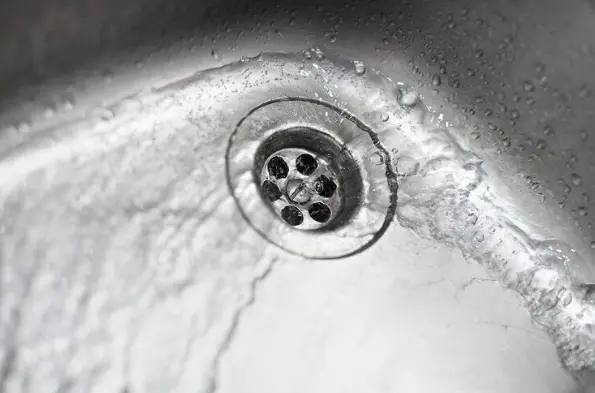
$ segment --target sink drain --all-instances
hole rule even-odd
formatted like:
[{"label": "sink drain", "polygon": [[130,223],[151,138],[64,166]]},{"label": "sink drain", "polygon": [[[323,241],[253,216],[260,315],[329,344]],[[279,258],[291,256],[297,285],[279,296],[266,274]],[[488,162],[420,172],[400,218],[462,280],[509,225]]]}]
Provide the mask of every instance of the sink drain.
[{"label": "sink drain", "polygon": [[361,251],[379,238],[391,222],[396,201],[396,182],[391,170],[390,157],[375,138],[375,134],[357,119],[327,104],[303,99],[284,99],[261,105],[253,110],[238,124],[229,141],[227,159],[227,178],[232,194],[244,216],[251,226],[272,243],[290,252],[311,258],[338,258]]},{"label": "sink drain", "polygon": [[290,226],[303,230],[316,230],[333,227],[348,220],[357,207],[362,195],[362,179],[359,167],[348,149],[323,132],[302,126],[274,133],[262,142],[255,155],[255,169],[260,168],[260,182],[262,196],[276,214]]}]

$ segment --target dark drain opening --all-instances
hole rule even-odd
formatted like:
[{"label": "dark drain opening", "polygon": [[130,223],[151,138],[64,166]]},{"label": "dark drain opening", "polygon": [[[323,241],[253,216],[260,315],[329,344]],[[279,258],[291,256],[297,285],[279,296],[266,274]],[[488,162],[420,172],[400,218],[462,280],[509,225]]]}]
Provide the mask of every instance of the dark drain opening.
[{"label": "dark drain opening", "polygon": [[312,155],[308,154],[302,154],[296,158],[296,168],[298,172],[304,175],[310,175],[317,169],[318,165],[317,161]]},{"label": "dark drain opening", "polygon": [[308,211],[310,215],[316,222],[323,223],[329,219],[331,215],[331,211],[329,207],[324,204],[320,202],[316,202],[309,207]]},{"label": "dark drain opening", "polygon": [[280,157],[273,157],[268,163],[267,167],[270,175],[271,176],[277,179],[282,179],[287,177],[289,170],[287,163]]},{"label": "dark drain opening", "polygon": [[292,226],[300,225],[303,221],[303,215],[297,207],[293,206],[286,206],[281,210],[281,215],[285,222]]},{"label": "dark drain opening", "polygon": [[322,175],[316,179],[315,185],[315,189],[318,194],[323,197],[328,198],[332,197],[335,192],[337,187],[334,181],[323,175]]},{"label": "dark drain opening", "polygon": [[268,199],[271,203],[281,198],[282,194],[277,185],[269,180],[265,180],[262,185],[262,190],[264,194]]}]

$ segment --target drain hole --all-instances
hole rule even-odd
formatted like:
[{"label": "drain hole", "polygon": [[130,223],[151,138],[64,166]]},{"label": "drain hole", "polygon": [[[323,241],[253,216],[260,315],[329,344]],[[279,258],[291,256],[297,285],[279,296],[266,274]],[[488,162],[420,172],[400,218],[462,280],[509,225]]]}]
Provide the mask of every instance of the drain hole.
[{"label": "drain hole", "polygon": [[287,163],[280,157],[276,156],[271,159],[268,163],[268,171],[271,176],[278,179],[282,179],[287,177],[289,170]]},{"label": "drain hole", "polygon": [[309,214],[310,214],[311,218],[317,222],[322,223],[326,222],[331,216],[331,212],[330,208],[326,205],[320,202],[317,202],[312,204],[308,210]]},{"label": "drain hole", "polygon": [[333,180],[324,175],[321,175],[316,179],[315,184],[315,189],[318,194],[323,197],[328,198],[332,197],[336,191],[337,187]]},{"label": "drain hole", "polygon": [[263,182],[262,187],[262,191],[266,197],[267,197],[270,202],[273,202],[281,198],[282,194],[277,185],[272,182],[268,180],[267,180]]},{"label": "drain hole", "polygon": [[308,154],[302,154],[296,158],[296,168],[301,174],[306,175],[310,175],[317,169],[318,165],[317,161],[312,155]]},{"label": "drain hole", "polygon": [[282,209],[281,213],[282,219],[290,225],[295,226],[300,225],[303,221],[303,215],[297,207],[293,206],[287,206]]}]

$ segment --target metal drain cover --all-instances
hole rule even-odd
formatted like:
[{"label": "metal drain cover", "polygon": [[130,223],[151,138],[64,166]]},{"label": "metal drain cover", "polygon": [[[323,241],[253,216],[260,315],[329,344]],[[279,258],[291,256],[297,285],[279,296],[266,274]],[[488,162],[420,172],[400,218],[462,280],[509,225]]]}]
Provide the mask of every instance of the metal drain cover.
[{"label": "metal drain cover", "polygon": [[[335,226],[340,222],[346,222],[357,207],[362,194],[362,181],[360,170],[348,149],[344,149],[340,144],[323,132],[301,127],[277,132],[273,134],[263,142],[257,152],[254,169],[260,169],[260,182],[262,195],[277,215],[289,225],[301,230],[317,230]],[[261,158],[265,156],[269,157],[264,162]]]},{"label": "metal drain cover", "polygon": [[375,134],[360,121],[327,104],[300,99],[284,99],[257,107],[240,122],[230,138],[227,154],[227,180],[233,196],[241,212],[252,227],[272,243],[292,253],[306,257],[326,259],[344,257],[361,251],[379,238],[391,222],[396,202],[396,182],[390,166],[390,155],[375,141]]}]

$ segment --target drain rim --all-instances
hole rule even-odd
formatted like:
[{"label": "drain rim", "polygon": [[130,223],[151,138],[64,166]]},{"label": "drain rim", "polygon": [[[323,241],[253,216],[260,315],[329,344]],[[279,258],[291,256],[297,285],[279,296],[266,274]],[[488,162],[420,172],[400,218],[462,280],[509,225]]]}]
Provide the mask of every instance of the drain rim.
[{"label": "drain rim", "polygon": [[[371,128],[348,112],[323,101],[299,97],[285,97],[262,103],[251,110],[239,121],[229,139],[226,154],[226,178],[231,194],[242,216],[250,226],[265,239],[289,253],[312,259],[334,259],[346,257],[364,251],[375,243],[385,232],[392,222],[395,213],[397,197],[397,179],[392,169],[391,156]],[[293,127],[304,127],[321,131],[348,147],[356,158],[362,157],[353,151],[359,144],[365,146],[367,155],[378,151],[384,158],[383,164],[369,167],[366,160],[358,163],[366,167],[370,177],[362,205],[371,223],[366,222],[358,211],[354,219],[343,225],[323,231],[298,231],[278,219],[259,196],[259,184],[253,180],[254,174],[253,165],[245,157],[253,157],[257,147],[263,139],[272,134]],[[338,123],[346,127],[342,135],[332,132]],[[282,111],[270,113],[272,105],[286,106]],[[308,118],[304,118],[303,114],[309,114]],[[293,106],[300,107],[297,112]],[[268,113],[267,117],[261,112]],[[353,236],[350,232],[358,233]],[[242,136],[248,139],[243,141]],[[256,194],[258,201],[254,200]],[[293,118],[287,118],[293,114]]]}]

